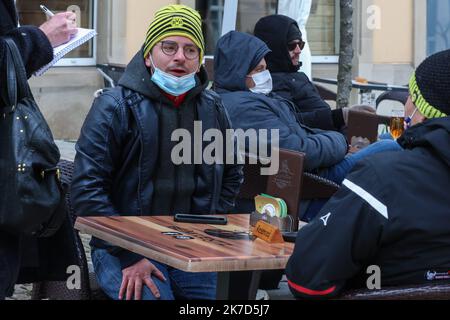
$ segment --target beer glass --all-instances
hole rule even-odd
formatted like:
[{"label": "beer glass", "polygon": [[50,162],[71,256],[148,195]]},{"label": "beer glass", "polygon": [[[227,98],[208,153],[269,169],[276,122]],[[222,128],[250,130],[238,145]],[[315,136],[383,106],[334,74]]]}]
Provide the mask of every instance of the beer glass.
[{"label": "beer glass", "polygon": [[405,112],[403,107],[399,108],[400,107],[394,107],[391,112],[390,127],[389,125],[390,132],[393,138],[396,140],[403,134],[404,130],[404,112]]}]

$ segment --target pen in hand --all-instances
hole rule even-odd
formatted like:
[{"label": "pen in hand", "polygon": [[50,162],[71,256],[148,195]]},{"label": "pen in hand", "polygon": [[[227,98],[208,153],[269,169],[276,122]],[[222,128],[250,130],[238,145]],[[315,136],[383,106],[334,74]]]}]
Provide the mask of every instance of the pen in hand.
[{"label": "pen in hand", "polygon": [[39,27],[44,33],[47,37],[50,42],[51,46],[54,48],[69,41],[78,31],[77,26],[75,13],[71,12],[64,12],[56,14],[56,15],[43,5],[40,5],[41,10],[45,13],[48,18],[48,20]]},{"label": "pen in hand", "polygon": [[46,16],[50,18],[54,16],[54,15],[46,6],[42,5],[40,5],[41,10],[45,13]]}]

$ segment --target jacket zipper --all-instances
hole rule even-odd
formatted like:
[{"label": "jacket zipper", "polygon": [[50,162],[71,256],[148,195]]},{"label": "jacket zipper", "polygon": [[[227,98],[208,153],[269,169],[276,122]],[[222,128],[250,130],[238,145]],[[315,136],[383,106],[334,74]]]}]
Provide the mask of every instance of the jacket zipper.
[{"label": "jacket zipper", "polygon": [[[176,195],[180,194],[179,193],[179,182],[178,173],[178,169],[175,165],[175,192],[172,196],[171,203],[171,214],[176,214],[176,212],[174,212],[175,206]],[[175,127],[180,128],[181,118],[180,112],[181,108],[183,108],[185,103],[183,102],[179,107],[177,111],[177,126]]]}]

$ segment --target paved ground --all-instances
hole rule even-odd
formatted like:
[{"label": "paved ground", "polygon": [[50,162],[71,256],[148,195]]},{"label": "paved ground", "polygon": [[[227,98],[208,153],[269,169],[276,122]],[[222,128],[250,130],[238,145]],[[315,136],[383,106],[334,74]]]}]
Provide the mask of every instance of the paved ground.
[{"label": "paved ground", "polygon": [[[280,283],[280,288],[277,290],[266,292],[262,291],[258,292],[258,298],[268,298],[272,300],[288,300],[293,299],[288,288],[287,283],[285,277]],[[61,154],[61,158],[67,160],[73,160],[75,156],[75,142],[60,141],[56,141],[57,144],[60,150]],[[15,300],[31,300],[31,285],[17,285],[14,296],[10,299]],[[81,234],[81,237],[86,253],[90,270],[92,270],[92,266],[90,254],[90,248],[88,244],[90,240],[90,236]]]}]

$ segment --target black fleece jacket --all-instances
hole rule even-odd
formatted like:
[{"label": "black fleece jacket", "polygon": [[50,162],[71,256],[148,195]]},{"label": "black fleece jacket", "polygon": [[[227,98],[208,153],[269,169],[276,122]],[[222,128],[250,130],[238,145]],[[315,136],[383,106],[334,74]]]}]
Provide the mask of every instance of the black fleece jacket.
[{"label": "black fleece jacket", "polygon": [[367,273],[368,266],[378,266],[380,270],[381,287],[429,283],[431,285],[449,281],[448,276],[450,268],[450,200],[449,196],[450,178],[450,117],[428,120],[407,130],[398,142],[405,150],[374,155],[357,164],[344,182],[342,187],[310,224],[299,231],[294,251],[287,265],[286,273],[292,293],[298,298],[334,298],[348,288],[365,287],[371,273]]}]

